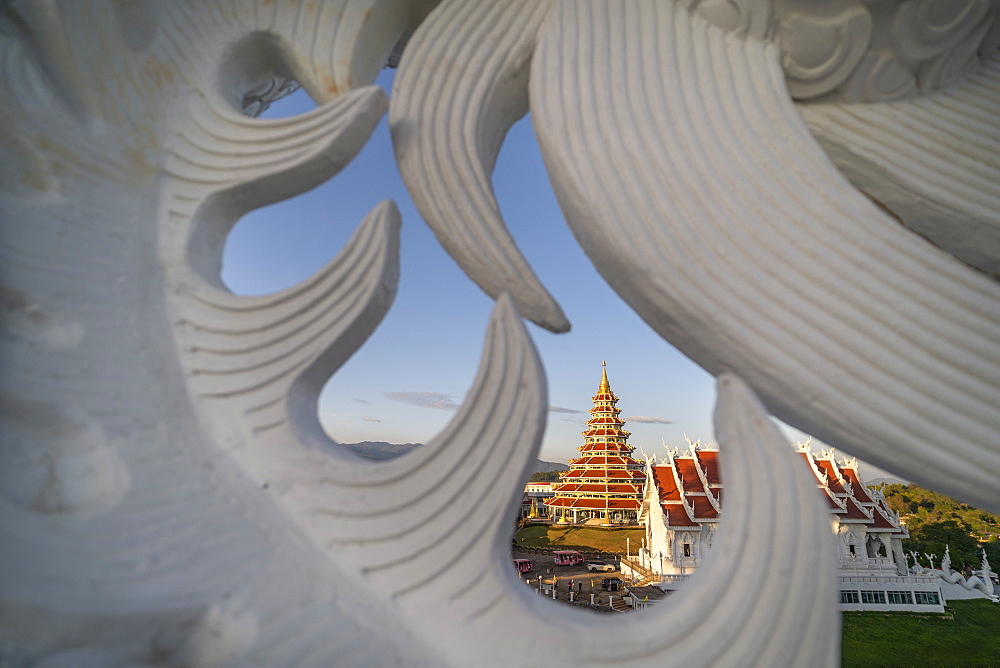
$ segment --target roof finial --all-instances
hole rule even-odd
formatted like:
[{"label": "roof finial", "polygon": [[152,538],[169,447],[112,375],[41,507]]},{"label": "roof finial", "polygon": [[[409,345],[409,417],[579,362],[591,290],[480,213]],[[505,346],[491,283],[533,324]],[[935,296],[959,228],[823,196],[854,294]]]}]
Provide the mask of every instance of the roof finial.
[{"label": "roof finial", "polygon": [[610,387],[607,376],[606,369],[606,361],[602,361],[602,379],[599,387],[598,394],[610,392]]}]

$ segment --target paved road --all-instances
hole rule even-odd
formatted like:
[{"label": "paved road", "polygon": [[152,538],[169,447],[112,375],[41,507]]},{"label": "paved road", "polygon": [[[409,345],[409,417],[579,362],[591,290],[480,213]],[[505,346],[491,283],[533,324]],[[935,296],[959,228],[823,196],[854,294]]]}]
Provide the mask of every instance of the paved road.
[{"label": "paved road", "polygon": [[[543,583],[551,583],[555,577],[557,588],[557,599],[566,599],[569,580],[574,580],[574,591],[581,591],[576,583],[583,581],[582,596],[583,601],[587,602],[591,593],[595,594],[595,599],[602,604],[607,605],[610,593],[602,589],[600,584],[605,577],[621,577],[621,572],[617,570],[610,572],[588,572],[584,563],[576,566],[556,566],[551,555],[521,553],[515,550],[511,558],[522,558],[531,560],[534,568],[532,572],[521,575],[522,579],[530,579],[535,582],[540,574]],[[613,565],[618,566],[616,561],[604,560]],[[622,592],[609,592],[620,597]]]}]

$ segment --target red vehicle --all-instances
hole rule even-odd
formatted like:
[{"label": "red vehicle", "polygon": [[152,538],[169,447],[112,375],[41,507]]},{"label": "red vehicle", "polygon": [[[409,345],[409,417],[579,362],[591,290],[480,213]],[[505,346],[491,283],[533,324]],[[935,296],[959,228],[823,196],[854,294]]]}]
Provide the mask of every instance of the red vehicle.
[{"label": "red vehicle", "polygon": [[531,560],[525,559],[513,559],[514,566],[519,573],[527,573],[533,571],[533,565]]},{"label": "red vehicle", "polygon": [[554,561],[555,565],[568,566],[573,566],[583,563],[584,559],[583,554],[577,551],[554,551]]}]

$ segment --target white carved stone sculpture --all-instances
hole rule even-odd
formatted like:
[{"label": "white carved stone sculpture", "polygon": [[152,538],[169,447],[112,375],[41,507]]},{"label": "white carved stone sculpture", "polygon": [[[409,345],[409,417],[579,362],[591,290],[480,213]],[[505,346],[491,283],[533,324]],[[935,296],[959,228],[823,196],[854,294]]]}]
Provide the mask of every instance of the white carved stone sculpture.
[{"label": "white carved stone sculpture", "polygon": [[[446,2],[419,27],[399,71],[390,111],[400,169],[423,216],[466,272],[492,295],[506,285],[524,315],[553,330],[565,329],[564,318],[529,272],[497,212],[487,178],[506,129],[529,107],[548,172],[568,223],[601,274],[655,330],[711,372],[738,370],[774,415],[823,440],[925,485],[996,510],[1000,502],[1000,288],[995,279],[1000,247],[1000,128],[995,110],[1000,78],[998,6],[983,2],[815,3],[724,2],[678,3],[653,0],[552,2],[544,16],[537,3]],[[970,267],[899,224],[899,220],[980,268]],[[847,181],[810,132],[810,126],[835,160],[875,202]],[[790,93],[810,100],[796,106]]]},{"label": "white carved stone sculpture", "polygon": [[982,551],[981,562],[979,575],[970,575],[966,577],[959,572],[955,572],[951,569],[950,546],[946,546],[945,554],[938,569],[933,569],[933,561],[931,561],[931,568],[926,568],[915,563],[917,573],[921,575],[935,575],[946,583],[960,586],[967,591],[977,590],[995,602],[1000,602],[995,594],[995,585],[990,575],[992,571],[984,549]]},{"label": "white carved stone sculpture", "polygon": [[[985,60],[995,51],[997,7],[971,1],[954,20],[934,2],[905,2],[865,19],[866,4],[816,17],[810,3],[768,2],[416,2],[381,0],[54,3],[6,2],[0,15],[0,209],[3,289],[0,473],[0,653],[12,663],[347,665],[694,664],[837,665],[839,648],[831,538],[818,495],[767,417],[768,410],[846,450],[990,508],[997,505],[998,306],[997,283],[901,227],[848,184],[808,132],[803,115],[847,175],[861,180],[878,171],[877,196],[889,207],[911,190],[933,203],[931,221],[904,221],[930,238],[953,210],[963,229],[989,238],[948,247],[982,269],[995,237],[995,149],[995,126],[974,137],[956,114],[988,118],[995,60],[978,65],[965,46],[974,36]],[[715,436],[726,452],[727,512],[711,553],[683,591],[641,617],[608,619],[552,606],[517,587],[506,552],[519,489],[541,441],[546,405],[544,374],[517,312],[559,331],[569,326],[505,234],[487,179],[505,131],[529,106],[557,194],[574,232],[610,284],[662,334],[720,377]],[[314,408],[320,385],[362,344],[391,304],[396,284],[399,216],[391,202],[376,206],[339,257],[300,285],[266,297],[233,297],[218,279],[222,243],[240,214],[315,186],[349,163],[386,107],[386,96],[370,84],[399,38],[419,23],[404,54],[390,113],[399,164],[421,212],[469,275],[497,298],[476,383],[454,420],[427,448],[379,466],[340,451],[321,431]],[[952,186],[979,174],[983,201],[920,185],[933,170],[873,168],[900,159],[892,142],[868,142],[837,115],[880,72],[889,40],[857,40],[885,24],[902,36],[903,64],[915,70],[913,113],[960,136],[922,145]],[[248,117],[290,80],[300,83],[321,106],[299,117],[266,122]],[[923,67],[961,52],[965,60],[924,84]],[[809,43],[831,46],[833,54],[812,78]],[[800,114],[788,95],[782,63],[793,95],[830,97]],[[975,146],[966,161],[948,161],[942,151]]]}]

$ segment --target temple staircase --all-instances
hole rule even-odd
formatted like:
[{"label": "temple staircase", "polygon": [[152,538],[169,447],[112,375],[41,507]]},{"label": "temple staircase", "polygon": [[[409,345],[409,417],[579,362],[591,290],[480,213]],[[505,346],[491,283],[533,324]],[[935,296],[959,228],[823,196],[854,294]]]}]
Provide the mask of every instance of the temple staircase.
[{"label": "temple staircase", "polygon": [[631,611],[631,608],[622,597],[615,597],[611,600],[610,607],[614,610],[620,612],[626,612]]}]

